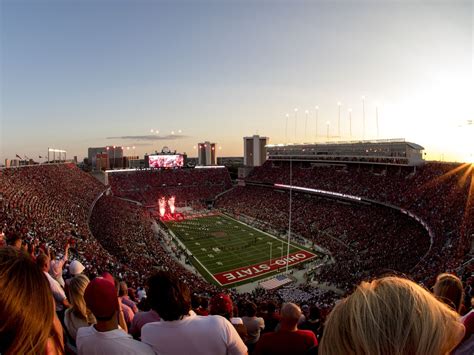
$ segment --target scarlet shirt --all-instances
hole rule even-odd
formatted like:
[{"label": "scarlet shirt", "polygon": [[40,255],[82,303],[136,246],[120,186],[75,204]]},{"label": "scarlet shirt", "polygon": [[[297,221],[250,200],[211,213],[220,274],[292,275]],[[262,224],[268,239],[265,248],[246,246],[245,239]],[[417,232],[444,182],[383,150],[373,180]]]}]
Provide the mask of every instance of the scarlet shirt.
[{"label": "scarlet shirt", "polygon": [[262,335],[255,348],[254,355],[260,355],[271,354],[280,355],[287,354],[291,355],[306,354],[309,349],[318,345],[317,339],[313,332],[307,330],[285,331],[281,331],[267,333]]}]

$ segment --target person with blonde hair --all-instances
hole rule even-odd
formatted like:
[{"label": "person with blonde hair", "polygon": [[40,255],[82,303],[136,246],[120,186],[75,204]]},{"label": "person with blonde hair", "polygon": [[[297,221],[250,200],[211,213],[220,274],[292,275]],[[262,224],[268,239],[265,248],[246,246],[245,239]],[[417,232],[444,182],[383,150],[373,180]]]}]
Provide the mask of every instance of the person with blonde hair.
[{"label": "person with blonde hair", "polygon": [[464,335],[464,326],[458,321],[458,314],[437,299],[429,292],[412,281],[397,277],[384,277],[370,282],[362,282],[351,295],[337,303],[328,318],[321,344],[320,354],[324,355],[341,354],[368,354],[387,355],[420,354],[440,355],[449,353],[462,339]]},{"label": "person with blonde hair", "polygon": [[55,313],[55,305],[48,281],[43,273],[32,260],[29,255],[18,249],[10,246],[0,248],[0,354],[49,354],[60,354],[64,353],[63,335],[61,325]]},{"label": "person with blonde hair", "polygon": [[454,310],[459,313],[461,313],[462,304],[464,297],[464,291],[462,283],[460,279],[455,275],[447,273],[443,273],[438,275],[433,290],[434,295],[441,301],[449,306]]},{"label": "person with blonde hair", "polygon": [[68,298],[72,306],[65,313],[64,321],[68,337],[68,342],[70,346],[75,347],[75,343],[78,329],[82,327],[86,327],[97,322],[96,321],[95,317],[87,307],[84,298],[84,293],[86,288],[90,281],[87,276],[83,274],[79,274],[70,280],[68,290]]}]

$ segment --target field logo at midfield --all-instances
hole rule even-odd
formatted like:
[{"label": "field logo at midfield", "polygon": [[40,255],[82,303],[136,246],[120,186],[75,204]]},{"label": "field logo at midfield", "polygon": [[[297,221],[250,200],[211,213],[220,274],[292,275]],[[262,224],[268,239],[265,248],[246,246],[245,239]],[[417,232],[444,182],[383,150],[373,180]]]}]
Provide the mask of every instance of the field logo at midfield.
[{"label": "field logo at midfield", "polygon": [[223,285],[231,284],[259,276],[260,276],[280,268],[286,267],[288,261],[289,266],[309,260],[317,256],[316,255],[305,250],[301,250],[286,256],[277,258],[249,266],[239,268],[232,270],[219,273],[213,275],[215,279],[216,279]]}]

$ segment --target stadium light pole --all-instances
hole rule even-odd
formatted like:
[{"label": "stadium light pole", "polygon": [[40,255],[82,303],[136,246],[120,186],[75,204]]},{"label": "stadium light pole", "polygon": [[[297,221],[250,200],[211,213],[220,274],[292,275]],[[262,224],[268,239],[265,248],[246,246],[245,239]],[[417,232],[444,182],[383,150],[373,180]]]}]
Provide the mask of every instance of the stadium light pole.
[{"label": "stadium light pole", "polygon": [[365,96],[362,96],[362,108],[363,124],[363,133],[362,137],[364,141],[365,138]]},{"label": "stadium light pole", "polygon": [[294,143],[298,142],[297,141],[297,118],[298,108],[296,108],[294,109],[295,115],[295,134]]},{"label": "stadium light pole", "polygon": [[329,130],[330,122],[328,121],[326,122],[327,134],[327,141],[329,141]]},{"label": "stadium light pole", "polygon": [[286,120],[285,133],[285,144],[288,144],[288,125],[289,115],[287,112],[286,116]]},{"label": "stadium light pole", "polygon": [[337,103],[338,107],[338,135],[339,139],[341,137],[340,130],[340,123],[341,107],[341,102],[339,102]]},{"label": "stadium light pole", "polygon": [[376,116],[376,129],[377,139],[379,139],[379,124],[378,109],[378,105],[377,102],[375,106]]},{"label": "stadium light pole", "polygon": [[315,142],[317,142],[318,138],[318,116],[319,106],[315,106],[315,113],[316,123],[315,138]]},{"label": "stadium light pole", "polygon": [[349,124],[350,136],[351,141],[352,139],[352,109],[350,108],[348,109],[349,115]]},{"label": "stadium light pole", "polygon": [[112,171],[115,167],[115,153],[116,147],[114,144],[113,149],[113,158],[114,156],[113,162],[113,166]]},{"label": "stadium light pole", "polygon": [[304,144],[307,140],[307,126],[308,120],[309,110],[305,110],[305,116],[306,114],[305,121],[305,129],[304,136],[305,142],[303,142]]}]

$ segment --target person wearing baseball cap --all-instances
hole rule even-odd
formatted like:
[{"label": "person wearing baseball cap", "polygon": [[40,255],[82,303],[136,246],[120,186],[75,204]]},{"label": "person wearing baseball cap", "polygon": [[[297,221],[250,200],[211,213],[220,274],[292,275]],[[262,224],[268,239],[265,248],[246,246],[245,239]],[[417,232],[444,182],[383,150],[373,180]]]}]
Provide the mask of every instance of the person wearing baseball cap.
[{"label": "person wearing baseball cap", "polygon": [[212,297],[210,301],[210,315],[219,315],[229,320],[234,327],[244,343],[247,339],[248,335],[246,326],[243,323],[242,319],[238,317],[233,317],[233,312],[234,306],[232,300],[228,294],[220,293]]},{"label": "person wearing baseball cap", "polygon": [[70,263],[69,268],[69,273],[73,276],[75,276],[82,273],[83,272],[85,268],[81,262],[77,260],[74,260]]},{"label": "person wearing baseball cap", "polygon": [[97,277],[89,283],[84,293],[84,298],[87,306],[94,315],[98,323],[87,327],[80,328],[77,333],[77,338],[76,342],[79,355],[84,354],[98,355],[101,354],[154,354],[153,350],[147,345],[135,340],[123,330],[119,328],[118,321],[118,313],[120,309],[119,303],[115,286],[109,279],[101,277]]}]

